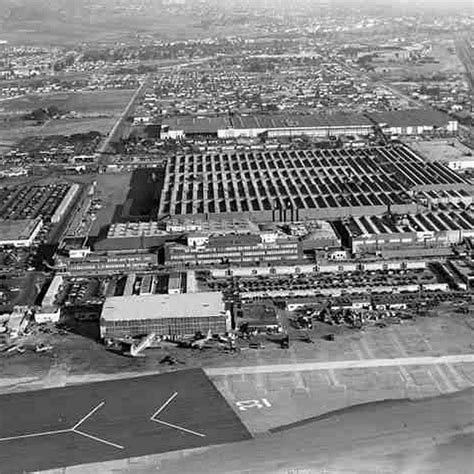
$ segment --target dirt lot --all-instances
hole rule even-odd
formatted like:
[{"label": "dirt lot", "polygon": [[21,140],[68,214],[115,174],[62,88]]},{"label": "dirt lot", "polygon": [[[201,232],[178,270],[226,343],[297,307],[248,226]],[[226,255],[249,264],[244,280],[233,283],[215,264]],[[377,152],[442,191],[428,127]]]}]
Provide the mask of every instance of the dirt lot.
[{"label": "dirt lot", "polygon": [[99,212],[90,232],[90,236],[94,237],[99,235],[101,229],[105,226],[109,225],[113,220],[117,206],[123,205],[126,200],[129,190],[130,182],[132,175],[131,173],[110,173],[106,174],[102,174],[97,177],[96,199],[100,199],[104,206]]}]

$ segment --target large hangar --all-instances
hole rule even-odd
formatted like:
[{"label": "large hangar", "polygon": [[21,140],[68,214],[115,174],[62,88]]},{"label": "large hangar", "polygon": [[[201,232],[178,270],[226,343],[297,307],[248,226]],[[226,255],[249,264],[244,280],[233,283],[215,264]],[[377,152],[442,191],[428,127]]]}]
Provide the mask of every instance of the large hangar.
[{"label": "large hangar", "polygon": [[202,293],[170,294],[162,294],[110,297],[106,299],[102,310],[100,326],[102,338],[136,337],[154,333],[158,336],[170,339],[193,335],[197,332],[217,334],[223,334],[231,329],[231,322],[230,313],[226,311],[222,292],[204,292]]}]

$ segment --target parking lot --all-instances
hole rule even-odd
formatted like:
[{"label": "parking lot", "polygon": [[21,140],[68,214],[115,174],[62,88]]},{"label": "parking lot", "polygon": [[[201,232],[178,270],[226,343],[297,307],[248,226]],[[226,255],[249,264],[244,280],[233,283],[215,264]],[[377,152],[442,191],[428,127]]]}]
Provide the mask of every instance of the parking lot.
[{"label": "parking lot", "polygon": [[364,272],[324,273],[305,274],[273,277],[241,278],[235,280],[211,279],[206,284],[212,289],[224,291],[235,285],[240,293],[247,293],[284,290],[285,291],[339,289],[348,291],[353,288],[367,288],[373,291],[378,287],[401,287],[415,285],[424,285],[436,283],[439,281],[436,275],[429,269],[415,269],[411,270],[397,270]]},{"label": "parking lot", "polygon": [[56,304],[63,306],[69,306],[95,304],[100,304],[104,298],[104,284],[97,278],[72,278],[65,280],[56,297]]},{"label": "parking lot", "polygon": [[51,218],[69,190],[70,185],[66,184],[51,184],[43,186],[39,185],[31,186],[23,186],[12,188],[1,188],[0,191],[0,215],[2,218],[15,219],[31,219],[41,216],[47,220]]}]

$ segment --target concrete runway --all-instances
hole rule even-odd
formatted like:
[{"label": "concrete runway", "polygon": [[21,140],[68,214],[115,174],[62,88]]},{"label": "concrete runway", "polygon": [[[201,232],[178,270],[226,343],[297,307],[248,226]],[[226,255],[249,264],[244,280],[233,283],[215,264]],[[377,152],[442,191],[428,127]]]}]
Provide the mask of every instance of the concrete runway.
[{"label": "concrete runway", "polygon": [[164,455],[148,465],[149,469],[136,472],[150,472],[157,469],[163,474],[235,473],[258,474],[262,473],[283,474],[293,473],[344,474],[472,474],[474,463],[474,388],[465,391],[436,398],[414,401],[407,400],[382,402],[345,409],[316,421],[309,421],[298,426],[242,443],[212,448],[200,453],[190,453],[179,459],[168,459]]}]

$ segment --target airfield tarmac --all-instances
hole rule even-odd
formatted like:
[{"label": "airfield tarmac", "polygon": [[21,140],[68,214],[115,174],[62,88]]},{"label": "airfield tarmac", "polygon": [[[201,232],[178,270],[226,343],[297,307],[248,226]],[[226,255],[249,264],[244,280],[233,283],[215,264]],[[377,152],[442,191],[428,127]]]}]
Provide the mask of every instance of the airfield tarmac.
[{"label": "airfield tarmac", "polygon": [[[435,408],[431,426],[428,408],[425,414],[427,431],[440,429],[435,442],[424,434],[420,439],[408,432],[397,432],[393,439],[390,429],[376,430],[377,444],[383,443],[382,457],[386,455],[386,447],[396,457],[405,459],[406,451],[396,451],[406,441],[407,450],[414,443],[429,443],[423,455],[429,452],[438,457],[438,444],[442,453],[456,451],[458,457],[466,457],[472,449],[471,427],[474,410],[474,393],[467,391],[474,386],[474,344],[472,318],[426,318],[396,326],[382,328],[370,328],[364,331],[338,335],[334,343],[318,339],[315,344],[294,343],[288,351],[272,347],[257,351],[248,350],[235,357],[210,358],[204,369],[207,382],[226,404],[226,413],[230,412],[254,441],[230,445],[244,456],[249,445],[259,450],[258,443],[314,424],[317,433],[340,416],[343,409],[358,410],[375,402],[374,413],[390,406],[391,400],[409,400],[407,407],[415,400],[420,408],[428,397],[447,396],[452,397],[463,390],[462,417],[453,403],[446,416],[453,418],[450,425],[446,419],[438,425],[437,413],[442,408]],[[161,472],[227,472],[218,470],[219,462],[213,457],[229,459],[227,452],[212,446],[220,441],[218,437],[205,443],[197,436],[194,444],[168,446],[168,439],[163,445],[158,438],[146,452],[133,450],[106,458],[83,457],[72,464],[70,459],[59,468],[47,472],[60,473],[156,472],[158,465]],[[304,452],[302,465],[288,463],[288,470],[278,471],[278,464],[261,465],[249,453],[249,458],[256,462],[256,468],[228,465],[229,472],[286,472],[296,466],[301,472],[370,473],[365,457],[344,448],[332,453],[332,457],[347,456],[354,470],[343,470],[344,464],[336,464],[337,470],[325,470],[314,467],[327,459],[330,446],[323,453],[306,444],[301,451],[296,442],[294,454],[287,453],[293,463]],[[45,380],[35,380],[4,388],[4,392],[13,393],[45,386],[75,388],[96,380],[115,380],[116,391],[139,382],[143,378],[129,379],[139,373],[85,374],[81,375],[61,370]],[[123,446],[127,442],[93,429],[90,434]],[[337,425],[339,431],[357,431],[358,422],[354,421],[354,428],[345,423]],[[389,462],[387,470],[377,472],[397,474],[404,471]],[[204,464],[196,464],[193,471],[187,459],[202,459]],[[374,459],[378,456],[372,445],[364,447]],[[86,437],[75,437],[72,442],[84,443]],[[187,382],[185,391],[193,391],[194,384]],[[275,458],[286,464],[277,451]],[[154,375],[164,370],[155,366]],[[269,457],[277,445],[271,444]],[[212,410],[213,401],[209,399],[208,408]],[[199,429],[189,426],[190,430],[202,433]],[[410,474],[426,471],[408,470]],[[383,441],[388,432],[390,441]],[[305,471],[307,465],[316,469]],[[168,464],[174,468],[161,469]],[[211,453],[209,459],[204,457],[207,452]],[[77,463],[77,467],[64,467]],[[218,423],[217,428],[226,429]]]}]

